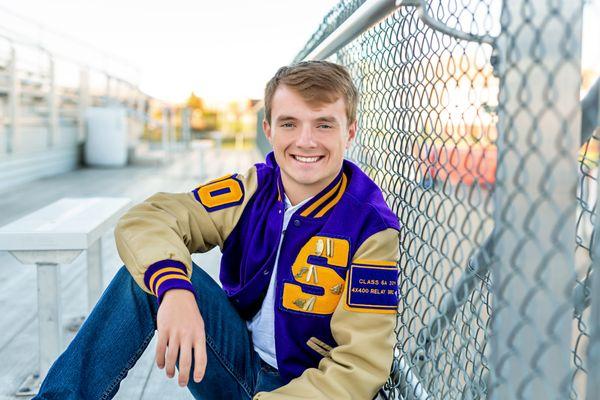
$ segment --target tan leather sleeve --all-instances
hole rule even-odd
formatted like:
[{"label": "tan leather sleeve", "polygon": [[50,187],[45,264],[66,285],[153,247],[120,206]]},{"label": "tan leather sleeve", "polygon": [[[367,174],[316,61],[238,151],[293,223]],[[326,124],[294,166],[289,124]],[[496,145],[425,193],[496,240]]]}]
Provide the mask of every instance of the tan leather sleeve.
[{"label": "tan leather sleeve", "polygon": [[[344,291],[331,320],[331,329],[338,346],[333,348],[320,362],[318,368],[309,368],[299,377],[291,381],[286,385],[272,392],[261,392],[255,395],[254,400],[332,399],[339,400],[350,399],[371,400],[386,381],[390,373],[393,356],[393,348],[396,340],[394,330],[397,315],[396,310],[384,313],[376,312],[361,312],[354,310],[346,304],[348,280],[346,280]],[[399,257],[398,231],[390,228],[372,236],[364,242],[353,257],[353,263],[357,260],[371,260],[397,264]]]},{"label": "tan leather sleeve", "polygon": [[[256,168],[252,167],[244,174],[229,175],[209,182],[188,193],[157,193],[131,209],[120,218],[115,229],[115,239],[119,255],[137,283],[146,292],[156,294],[144,282],[144,275],[149,266],[164,260],[172,260],[182,263],[187,271],[187,277],[191,277],[192,269],[191,252],[205,252],[216,246],[222,247],[224,242],[239,220],[246,205],[257,189],[257,177]],[[211,196],[211,189],[215,194],[223,186],[230,192],[225,196]],[[240,189],[243,196],[236,195]]]}]

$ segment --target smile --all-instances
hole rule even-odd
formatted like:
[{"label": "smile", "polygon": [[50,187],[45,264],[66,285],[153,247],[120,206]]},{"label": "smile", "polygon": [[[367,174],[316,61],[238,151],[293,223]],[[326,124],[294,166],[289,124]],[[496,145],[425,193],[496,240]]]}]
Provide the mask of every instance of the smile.
[{"label": "smile", "polygon": [[292,157],[297,161],[304,163],[314,163],[320,160],[323,156],[303,157],[304,156],[293,155]]}]

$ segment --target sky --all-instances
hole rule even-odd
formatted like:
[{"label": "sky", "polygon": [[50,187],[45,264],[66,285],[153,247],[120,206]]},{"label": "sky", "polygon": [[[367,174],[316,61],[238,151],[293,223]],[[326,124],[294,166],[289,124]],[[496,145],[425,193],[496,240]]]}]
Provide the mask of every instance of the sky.
[{"label": "sky", "polygon": [[[191,0],[158,1],[154,0],[0,0],[0,7],[39,22],[49,29],[67,34],[137,65],[140,71],[135,78],[144,92],[164,100],[177,102],[185,100],[192,90],[209,102],[217,104],[232,99],[262,98],[265,83],[280,66],[290,63],[315,31],[323,18],[339,0],[231,0],[227,1]],[[36,26],[17,20],[14,26],[39,34]]]}]

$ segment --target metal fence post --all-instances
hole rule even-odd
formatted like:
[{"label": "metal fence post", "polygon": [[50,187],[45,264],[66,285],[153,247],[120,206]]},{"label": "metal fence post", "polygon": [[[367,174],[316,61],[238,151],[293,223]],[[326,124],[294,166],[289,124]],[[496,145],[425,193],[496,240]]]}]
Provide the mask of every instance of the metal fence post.
[{"label": "metal fence post", "polygon": [[107,73],[104,75],[106,76],[105,95],[105,106],[110,106],[112,103],[112,97],[111,99],[112,91],[112,76]]},{"label": "metal fence post", "polygon": [[6,142],[6,150],[7,154],[12,153],[14,148],[14,140],[18,133],[18,119],[19,97],[19,80],[17,70],[17,58],[15,48],[11,45],[10,60],[8,67],[9,77],[10,83],[8,99],[8,110],[10,127],[7,131]]},{"label": "metal fence post", "polygon": [[571,294],[574,284],[575,255],[574,250],[577,171],[574,156],[578,151],[581,124],[579,104],[582,6],[580,2],[551,2],[543,0],[529,0],[516,3],[505,1],[502,12],[502,32],[498,40],[500,88],[498,128],[498,167],[494,200],[494,212],[496,245],[493,278],[495,298],[491,341],[492,399],[565,399],[570,397],[571,311]]},{"label": "metal fence post", "polygon": [[[589,369],[587,378],[586,397],[589,400],[595,399],[600,390],[600,274],[597,272],[600,265],[600,213],[596,208],[595,223],[592,245],[592,258],[595,272],[591,276],[592,283],[590,284],[591,296],[590,329],[589,330],[590,334],[587,352]],[[600,169],[597,169],[598,173],[595,179],[600,179]],[[600,185],[597,185],[598,196],[600,194]]]},{"label": "metal fence post", "polygon": [[169,108],[168,119],[168,128],[169,146],[170,150],[179,150],[178,143],[176,135],[175,122],[176,113],[174,108]]},{"label": "metal fence post", "polygon": [[90,91],[89,78],[90,80],[89,68],[81,68],[80,71],[79,94],[78,109],[78,140],[81,142],[85,141],[86,133],[86,127],[85,114],[87,109],[89,105],[90,95]]},{"label": "metal fence post", "polygon": [[140,137],[144,136],[148,128],[148,120],[146,114],[146,100],[143,95],[139,90],[140,89],[136,87],[135,105],[136,109],[136,120],[140,127]]},{"label": "metal fence post", "polygon": [[114,103],[117,104],[121,105],[120,100],[120,98],[122,90],[122,82],[119,77],[115,77],[114,80],[114,94],[113,92],[114,99]]},{"label": "metal fence post", "polygon": [[191,134],[190,126],[191,110],[189,107],[184,107],[181,112],[181,120],[182,138],[185,144],[185,149],[189,149],[190,146]]},{"label": "metal fence post", "polygon": [[170,131],[170,113],[168,107],[163,107],[162,112],[162,131],[161,129],[162,136],[162,149],[165,153],[165,159],[170,161],[171,144]]},{"label": "metal fence post", "polygon": [[48,75],[49,89],[47,97],[48,111],[47,117],[48,119],[48,138],[47,145],[49,148],[53,146],[57,139],[58,135],[58,120],[56,88],[55,65],[54,58],[48,53],[49,62]]}]

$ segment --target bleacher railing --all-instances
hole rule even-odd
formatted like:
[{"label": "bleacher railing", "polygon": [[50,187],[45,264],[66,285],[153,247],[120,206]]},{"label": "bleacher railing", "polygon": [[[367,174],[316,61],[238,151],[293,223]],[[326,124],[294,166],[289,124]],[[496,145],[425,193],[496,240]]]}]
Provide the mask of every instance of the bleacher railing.
[{"label": "bleacher railing", "polygon": [[600,108],[598,70],[587,71],[595,84],[582,83],[582,22],[584,14],[599,5],[597,1],[580,2],[472,0],[342,0],[327,16],[296,59],[328,59],[348,66],[360,92],[358,137],[347,155],[377,182],[402,225],[400,236],[400,293],[395,360],[390,378],[384,389],[388,397],[396,399],[592,399],[600,393],[600,278],[594,271],[600,258],[599,225],[597,214]]},{"label": "bleacher railing", "polygon": [[0,156],[42,148],[85,140],[85,110],[92,106],[118,106],[126,108],[130,120],[138,124],[140,135],[143,124],[150,122],[149,108],[152,103],[160,103],[157,107],[165,107],[161,102],[143,93],[138,86],[139,69],[130,63],[98,49],[71,36],[51,30],[28,18],[0,6],[0,138]]}]

